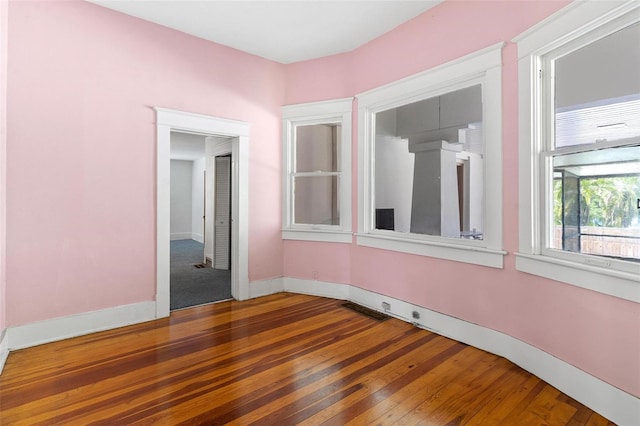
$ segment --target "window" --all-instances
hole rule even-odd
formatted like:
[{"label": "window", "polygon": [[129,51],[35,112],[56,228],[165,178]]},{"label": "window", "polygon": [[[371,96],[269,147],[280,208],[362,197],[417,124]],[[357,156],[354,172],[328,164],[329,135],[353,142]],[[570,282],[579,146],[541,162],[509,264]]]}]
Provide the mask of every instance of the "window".
[{"label": "window", "polygon": [[373,247],[496,267],[503,266],[502,236],[501,78],[501,44],[392,84],[358,95],[360,128],[359,153],[360,168],[358,244]]},{"label": "window", "polygon": [[570,7],[557,18],[541,25],[518,39],[520,55],[520,146],[520,252],[517,259],[517,269],[632,300],[640,300],[640,15],[637,3],[605,4],[586,2]]},{"label": "window", "polygon": [[285,174],[284,179],[283,238],[319,241],[351,242],[351,166],[351,128],[350,124],[352,98],[340,100],[283,106],[283,138]]},{"label": "window", "polygon": [[473,85],[434,97],[377,113],[374,145],[375,157],[374,196],[376,217],[372,227],[378,230],[384,229],[404,233],[483,240],[483,146],[481,85]]}]

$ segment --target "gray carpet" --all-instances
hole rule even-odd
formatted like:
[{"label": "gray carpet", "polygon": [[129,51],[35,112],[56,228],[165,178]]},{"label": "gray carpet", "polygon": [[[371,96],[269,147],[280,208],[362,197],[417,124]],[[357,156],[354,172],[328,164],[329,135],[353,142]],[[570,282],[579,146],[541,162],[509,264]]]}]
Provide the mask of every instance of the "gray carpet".
[{"label": "gray carpet", "polygon": [[172,310],[230,299],[231,295],[231,270],[212,269],[209,264],[206,268],[197,268],[192,265],[202,263],[203,245],[193,240],[176,240],[171,242],[170,251],[171,256],[170,267],[170,309]]}]

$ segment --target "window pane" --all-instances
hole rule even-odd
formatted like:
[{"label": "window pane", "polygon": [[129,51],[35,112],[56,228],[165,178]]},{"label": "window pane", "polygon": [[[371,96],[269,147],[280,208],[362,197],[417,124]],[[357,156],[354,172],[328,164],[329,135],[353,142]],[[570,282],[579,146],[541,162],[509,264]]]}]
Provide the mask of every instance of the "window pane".
[{"label": "window pane", "polygon": [[558,156],[554,156],[554,197],[553,201],[554,227],[550,246],[557,249],[625,259],[640,259],[640,146],[630,146]]},{"label": "window pane", "polygon": [[482,120],[482,94],[480,84],[382,112],[376,114],[375,157],[375,229],[392,230],[396,232],[422,234],[458,238],[483,239],[484,159]]},{"label": "window pane", "polygon": [[305,176],[305,177],[294,177],[294,190],[295,210],[294,219],[295,223],[300,224],[331,225],[339,225],[338,184],[339,180],[337,176]]},{"label": "window pane", "polygon": [[339,158],[341,125],[321,124],[316,125],[296,126],[296,172],[313,172],[317,171],[332,172],[339,171]]},{"label": "window pane", "polygon": [[555,147],[569,146],[594,143],[598,141],[611,141],[640,136],[640,23],[637,23],[555,60],[555,102],[556,134]]}]

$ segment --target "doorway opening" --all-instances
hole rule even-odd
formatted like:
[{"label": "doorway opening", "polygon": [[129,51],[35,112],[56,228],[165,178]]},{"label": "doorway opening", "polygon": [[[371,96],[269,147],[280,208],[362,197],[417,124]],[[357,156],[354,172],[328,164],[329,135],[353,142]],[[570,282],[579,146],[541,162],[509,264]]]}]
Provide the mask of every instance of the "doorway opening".
[{"label": "doorway opening", "polygon": [[213,153],[231,150],[231,140],[228,138],[172,131],[170,145],[171,204],[170,211],[170,310],[174,310],[231,299],[231,165],[231,153],[213,157]]},{"label": "doorway opening", "polygon": [[[230,235],[229,239],[230,251],[229,260],[231,288],[231,297],[241,301],[249,298],[248,280],[248,158],[249,124],[242,122],[162,108],[154,108],[157,116],[157,241],[156,318],[167,317],[170,313],[171,279],[171,255],[170,251],[171,231],[171,133],[198,135],[205,137],[205,162],[214,162],[216,156],[230,155],[229,185],[230,193]],[[207,214],[203,208],[205,218],[203,222],[203,251],[197,262],[207,263],[207,237],[212,244],[214,227],[212,220],[206,221]],[[208,178],[203,177],[203,184],[213,185],[214,163]],[[211,263],[215,262],[215,256],[212,252]],[[213,213],[208,217],[213,218]]]}]

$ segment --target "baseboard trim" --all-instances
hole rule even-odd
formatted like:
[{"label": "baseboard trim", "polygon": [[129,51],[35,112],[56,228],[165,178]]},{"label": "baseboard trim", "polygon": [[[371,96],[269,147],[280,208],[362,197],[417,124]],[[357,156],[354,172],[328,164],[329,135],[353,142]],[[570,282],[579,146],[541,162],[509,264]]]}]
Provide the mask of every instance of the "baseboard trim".
[{"label": "baseboard trim", "polygon": [[156,319],[156,305],[154,301],[149,301],[90,312],[47,320],[14,327],[9,327],[6,331],[6,337],[8,350],[15,350],[88,334],[148,321]]},{"label": "baseboard trim", "polygon": [[200,243],[204,243],[203,236],[204,235],[197,233],[193,233],[192,231],[191,235],[191,239],[196,241]]},{"label": "baseboard trim", "polygon": [[9,354],[8,334],[5,328],[0,334],[0,374],[1,374]]},{"label": "baseboard trim", "polygon": [[170,234],[170,239],[171,241],[176,240],[185,240],[192,239],[192,233],[190,232],[186,232],[182,233],[174,233]]},{"label": "baseboard trim", "polygon": [[302,294],[312,295],[344,300],[348,299],[350,285],[336,283],[312,280],[305,280],[301,279],[284,277],[284,291]]},{"label": "baseboard trim", "polygon": [[276,278],[258,281],[250,282],[248,287],[249,289],[249,299],[265,296],[282,292],[284,291],[284,279],[285,278],[281,277]]}]

